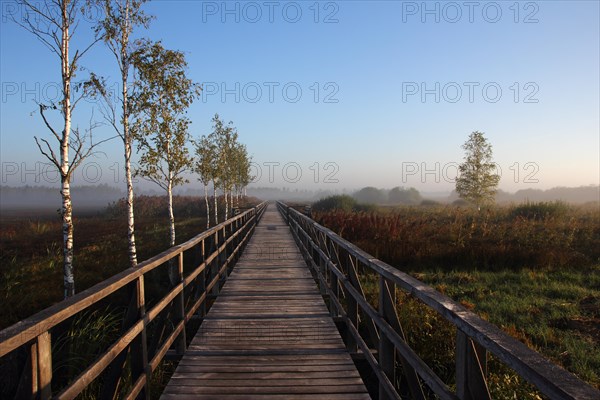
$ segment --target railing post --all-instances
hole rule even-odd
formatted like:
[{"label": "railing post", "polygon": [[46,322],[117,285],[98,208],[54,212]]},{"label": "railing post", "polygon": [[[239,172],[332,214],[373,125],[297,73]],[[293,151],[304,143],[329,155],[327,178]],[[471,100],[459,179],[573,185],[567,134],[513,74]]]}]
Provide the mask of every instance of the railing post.
[{"label": "railing post", "polygon": [[39,335],[36,339],[35,345],[32,346],[32,386],[33,394],[43,400],[52,398],[51,382],[52,376],[51,333],[47,331]]},{"label": "railing post", "polygon": [[[146,327],[144,326],[139,336],[134,339],[131,345],[131,370],[133,383],[137,380],[139,376],[145,374],[146,380],[144,387],[138,398],[150,399],[149,386],[151,376],[150,365],[149,367],[148,358],[147,335]],[[145,294],[144,275],[140,275],[135,282],[135,289],[134,293],[139,319],[144,319],[145,313]]]},{"label": "railing post", "polygon": [[[199,313],[200,317],[204,317],[206,314],[206,302],[207,304],[206,298],[208,294],[206,292],[206,272],[209,267],[206,263],[204,268],[199,275],[199,286],[200,296],[205,296],[204,300],[200,305],[199,309]],[[206,251],[205,238],[201,242],[201,264],[206,262]]]},{"label": "railing post", "polygon": [[227,264],[228,254],[229,254],[228,249],[228,245],[226,244],[228,236],[227,233],[227,227],[231,225],[230,224],[224,225],[220,232],[221,232],[220,245],[223,245],[223,252],[221,255],[221,260],[219,268],[219,274],[222,267],[226,265],[224,273],[219,279],[221,288],[223,286],[227,278],[228,270],[229,266],[225,264]]},{"label": "railing post", "polygon": [[[380,329],[379,346],[378,352],[379,360],[379,364],[382,370],[394,386],[395,382],[395,348],[393,344]],[[386,310],[395,307],[395,290],[392,286],[392,292],[388,292],[388,285],[385,278],[380,275],[379,278],[379,313],[385,321],[390,322],[390,318],[387,319]],[[387,393],[384,385],[380,381],[379,388],[379,400],[386,400],[390,399]]]},{"label": "railing post", "polygon": [[178,323],[183,322],[183,327],[182,331],[178,337],[177,341],[176,350],[178,355],[183,355],[186,349],[187,344],[186,339],[185,316],[185,301],[184,297],[185,293],[185,288],[183,285],[184,276],[183,265],[183,251],[181,251],[178,256],[178,277],[179,281],[178,286],[180,286],[181,290],[177,296],[175,311],[175,315],[178,321]]},{"label": "railing post", "polygon": [[[382,315],[388,324],[401,336],[402,340],[406,343],[406,337],[396,311],[396,285],[392,282],[386,279],[386,285],[383,285],[381,294],[379,295],[384,297],[384,301],[380,301],[379,305],[383,304],[384,308]],[[406,379],[405,382],[411,395],[413,400],[422,400],[426,398],[422,388],[419,378],[415,370],[399,351],[398,349],[395,349],[396,360],[401,364],[403,374]]]},{"label": "railing post", "polygon": [[[354,297],[346,290],[347,313],[348,323],[353,325],[356,330],[359,328],[358,323],[358,306],[356,301]],[[351,353],[355,353],[358,349],[356,339],[349,328],[347,331],[347,348]],[[349,271],[351,267],[351,263],[350,259],[351,255],[347,252],[347,257],[343,257],[343,271],[346,276],[350,275]]]},{"label": "railing post", "polygon": [[[337,275],[333,271],[329,271],[329,275],[331,283],[331,290],[335,299],[339,301],[340,296],[339,285]],[[339,261],[336,254],[334,247],[334,243],[326,237],[325,241],[327,244],[327,251],[329,260],[339,268]],[[331,298],[329,304],[330,308],[330,312],[333,317],[337,317],[339,313],[336,304]]]},{"label": "railing post", "polygon": [[[213,246],[212,247],[217,254],[216,255],[211,263],[210,274],[211,283],[218,275],[220,261],[219,244],[219,231],[215,229],[215,233],[212,237]],[[217,281],[217,284],[213,285],[211,292],[212,295],[218,295],[219,291],[219,284]]]},{"label": "railing post", "polygon": [[[327,260],[324,260],[320,252],[318,252],[316,248],[313,252],[313,257],[318,261],[317,264],[320,273],[319,277],[320,285],[319,284],[320,290],[320,294],[324,297],[327,293]],[[315,243],[319,249],[323,250],[324,247],[321,238],[317,235]]]},{"label": "railing post", "polygon": [[289,226],[290,224],[289,220],[290,218],[289,206],[287,206],[286,204],[285,208],[286,212],[286,222],[287,222]]},{"label": "railing post", "polygon": [[[366,297],[358,276],[358,271],[360,263],[356,257],[351,257],[350,259],[348,273],[348,278],[353,288],[357,290],[362,298],[366,298]],[[370,341],[370,345],[374,348],[379,348],[379,334],[373,320],[366,316],[363,322],[365,323],[368,331]]]},{"label": "railing post", "polygon": [[462,400],[487,400],[491,399],[485,376],[487,367],[486,362],[486,350],[475,344],[475,342],[459,329],[457,329],[456,344],[456,380],[457,396]]}]

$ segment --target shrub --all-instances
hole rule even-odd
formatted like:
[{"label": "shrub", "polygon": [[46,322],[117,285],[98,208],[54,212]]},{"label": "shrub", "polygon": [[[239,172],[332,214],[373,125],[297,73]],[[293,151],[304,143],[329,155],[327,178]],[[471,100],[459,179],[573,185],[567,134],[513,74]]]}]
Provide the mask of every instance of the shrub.
[{"label": "shrub", "polygon": [[452,202],[452,205],[459,207],[467,207],[471,205],[468,201],[461,198],[458,199]]},{"label": "shrub", "polygon": [[569,205],[562,201],[546,202],[531,202],[527,201],[527,202],[513,208],[510,215],[514,218],[518,217],[535,220],[543,220],[543,219],[560,217],[564,216],[569,210]]},{"label": "shrub", "polygon": [[356,212],[369,213],[373,213],[378,211],[379,209],[376,205],[372,204],[362,204],[358,203],[354,208],[355,213]]},{"label": "shrub", "polygon": [[321,212],[325,212],[335,210],[345,211],[350,212],[356,208],[358,204],[356,200],[350,196],[346,195],[337,195],[333,196],[329,196],[314,203],[312,207],[313,211]]},{"label": "shrub", "polygon": [[435,200],[425,199],[421,201],[420,205],[423,206],[438,206],[441,204]]}]

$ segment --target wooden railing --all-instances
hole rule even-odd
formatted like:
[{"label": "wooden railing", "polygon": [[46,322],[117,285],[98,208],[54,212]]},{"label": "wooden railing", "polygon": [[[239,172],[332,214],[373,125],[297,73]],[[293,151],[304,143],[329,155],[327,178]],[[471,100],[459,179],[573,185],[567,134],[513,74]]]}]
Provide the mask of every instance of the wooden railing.
[{"label": "wooden railing", "polygon": [[[262,203],[204,232],[183,244],[174,247],[140,264],[135,268],[130,268],[86,290],[0,332],[0,362],[14,362],[16,369],[19,359],[26,358],[19,382],[11,382],[17,388],[13,394],[14,398],[61,399],[73,399],[100,377],[97,391],[92,398],[114,399],[117,394],[124,399],[149,398],[149,383],[152,375],[168,352],[181,356],[187,345],[186,324],[196,316],[203,317],[207,311],[210,298],[218,293],[231,269],[251,235],[266,206]],[[116,295],[118,290],[125,302],[121,332],[116,339],[83,370],[59,388],[53,387],[53,351],[56,347],[51,332],[61,324],[68,324],[73,317],[104,302]],[[167,277],[167,268],[177,271],[178,282],[173,286],[168,279],[162,279],[163,293],[149,301],[148,275]],[[149,336],[148,329],[149,324],[156,324],[154,339]],[[153,282],[152,290],[156,291],[157,284]]]},{"label": "wooden railing", "polygon": [[[500,330],[451,299],[409,275],[373,257],[296,210],[279,201],[278,208],[289,225],[293,235],[307,263],[318,281],[322,294],[328,299],[331,315],[341,320],[347,333],[346,344],[350,352],[357,354],[359,349],[379,382],[379,399],[401,399],[396,374],[403,373],[407,388],[402,388],[414,399],[426,399],[433,393],[442,399],[481,400],[491,398],[487,383],[487,366],[488,352],[496,356],[499,360],[537,388],[542,394],[552,399],[600,400],[600,392]],[[415,352],[407,343],[396,309],[396,288],[404,290],[438,313],[456,327],[455,350],[455,382],[451,389]],[[360,280],[361,274],[376,274],[378,282],[378,308],[373,307],[366,298]]]}]

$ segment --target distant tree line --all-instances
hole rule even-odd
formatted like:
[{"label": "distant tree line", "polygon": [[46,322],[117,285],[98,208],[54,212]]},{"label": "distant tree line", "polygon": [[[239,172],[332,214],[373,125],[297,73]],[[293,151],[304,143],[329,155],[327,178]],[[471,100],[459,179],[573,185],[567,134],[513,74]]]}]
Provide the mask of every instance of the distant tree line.
[{"label": "distant tree line", "polygon": [[361,189],[352,194],[353,198],[360,203],[380,205],[418,205],[424,200],[418,190],[414,188],[395,187],[390,190],[383,189],[379,189],[369,186]]}]

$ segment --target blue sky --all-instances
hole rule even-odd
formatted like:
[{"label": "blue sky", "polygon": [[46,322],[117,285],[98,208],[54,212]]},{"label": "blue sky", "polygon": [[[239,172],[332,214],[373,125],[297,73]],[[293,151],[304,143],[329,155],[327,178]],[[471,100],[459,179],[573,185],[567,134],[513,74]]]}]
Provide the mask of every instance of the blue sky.
[{"label": "blue sky", "polygon": [[[484,131],[494,147],[494,158],[502,173],[500,188],[505,190],[598,184],[600,166],[599,1],[475,2],[338,1],[254,2],[150,1],[145,10],[157,18],[143,35],[187,54],[190,77],[204,86],[204,94],[190,109],[192,137],[210,132],[213,113],[233,121],[254,159],[258,186],[344,190],[370,185],[379,187],[412,186],[427,192],[452,190],[456,167],[463,157],[461,146],[473,130]],[[51,97],[60,77],[58,60],[30,34],[9,20],[17,12],[12,1],[1,1],[0,45],[2,94],[0,136],[3,184],[49,184],[49,174],[34,182],[44,168],[32,136],[48,137],[37,114],[32,116],[36,100]],[[75,183],[118,183],[122,158],[121,142],[110,142],[75,175]],[[83,60],[83,65],[115,83],[117,75],[112,55],[100,43]],[[93,105],[89,102],[76,109],[75,122],[87,126]],[[82,22],[78,45],[85,42],[88,26]],[[96,137],[110,137],[111,131],[106,127],[95,130]]]}]

